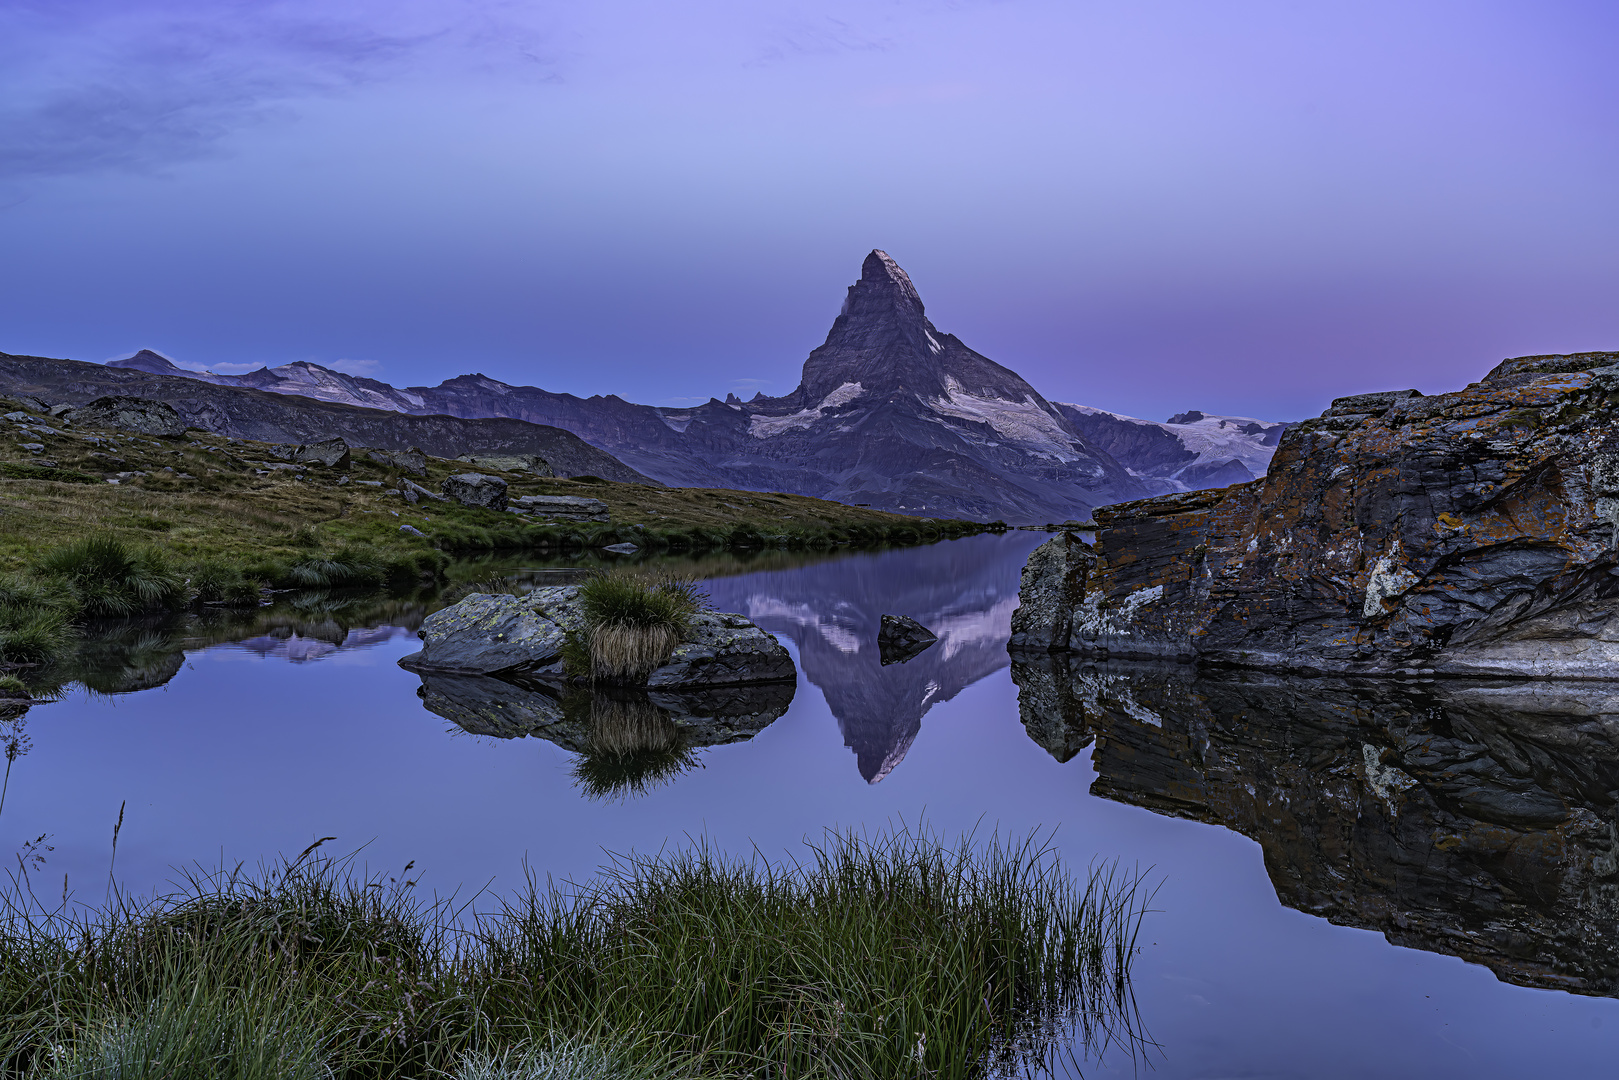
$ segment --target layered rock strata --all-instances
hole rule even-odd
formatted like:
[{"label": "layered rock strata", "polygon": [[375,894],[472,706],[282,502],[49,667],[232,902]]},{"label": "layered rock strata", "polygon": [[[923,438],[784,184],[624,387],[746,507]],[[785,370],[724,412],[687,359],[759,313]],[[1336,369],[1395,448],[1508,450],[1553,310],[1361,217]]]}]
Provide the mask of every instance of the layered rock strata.
[{"label": "layered rock strata", "polygon": [[1503,982],[1596,995],[1619,996],[1619,696],[1600,684],[1508,681],[1301,679],[1251,671],[1199,676],[1182,664],[1092,663],[1072,654],[1023,654],[1012,666],[1025,728],[1060,762],[1091,746],[1097,796],[1231,829],[1257,841],[1280,902],[1332,922],[1381,932],[1391,943],[1454,956],[1489,967]]},{"label": "layered rock strata", "polygon": [[1287,428],[1265,478],[1223,489],[1166,496],[1097,509],[1094,545],[1065,533],[1038,550],[1025,569],[1012,646],[1106,656],[1172,658],[1303,672],[1601,678],[1619,677],[1619,562],[1615,550],[1619,505],[1619,352],[1510,359],[1461,392],[1426,397],[1409,390],[1337,399],[1322,416]]}]

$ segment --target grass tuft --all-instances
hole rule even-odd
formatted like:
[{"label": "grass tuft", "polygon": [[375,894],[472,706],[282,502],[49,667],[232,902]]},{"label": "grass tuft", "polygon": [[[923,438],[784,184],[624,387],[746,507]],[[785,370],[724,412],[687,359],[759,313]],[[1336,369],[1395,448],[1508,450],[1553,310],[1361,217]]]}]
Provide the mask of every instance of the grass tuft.
[{"label": "grass tuft", "polygon": [[182,605],[186,594],[185,581],[161,555],[149,549],[132,547],[114,536],[96,535],[73,542],[46,555],[37,566],[42,576],[63,582],[72,592],[82,613],[92,617],[120,617],[173,609]]},{"label": "grass tuft", "polygon": [[579,599],[584,624],[570,657],[588,654],[588,672],[590,679],[619,683],[639,682],[665,661],[690,632],[694,617],[706,608],[706,598],[693,582],[682,580],[649,581],[627,573],[604,573],[593,576],[580,586]]},{"label": "grass tuft", "polygon": [[1103,868],[1074,878],[1039,839],[946,842],[923,829],[866,835],[830,832],[801,859],[729,858],[698,841],[682,850],[617,858],[590,881],[557,886],[529,874],[525,887],[491,912],[470,916],[448,901],[422,902],[409,882],[358,875],[351,862],[303,855],[248,876],[234,871],[190,876],[176,894],[139,901],[117,893],[98,911],[37,900],[22,878],[0,898],[0,1074],[21,1077],[329,1077],[340,1080],[449,1075],[465,1080],[738,1075],[812,1078],[921,1076],[963,1080],[1049,1065],[1072,1031],[1092,1050],[1115,1038],[1139,1046],[1128,980],[1147,895],[1138,876]]}]

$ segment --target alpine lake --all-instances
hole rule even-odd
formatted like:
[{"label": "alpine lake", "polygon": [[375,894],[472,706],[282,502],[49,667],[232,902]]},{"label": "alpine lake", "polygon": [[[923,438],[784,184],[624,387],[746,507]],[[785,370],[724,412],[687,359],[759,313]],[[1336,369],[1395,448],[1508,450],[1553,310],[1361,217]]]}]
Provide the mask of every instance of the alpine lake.
[{"label": "alpine lake", "polygon": [[[448,697],[395,663],[418,647],[416,629],[441,600],[289,593],[257,611],[119,629],[87,641],[61,697],[8,722],[14,745],[0,817],[1,838],[35,891],[99,900],[111,880],[128,892],[161,890],[187,868],[252,867],[319,842],[369,868],[475,904],[517,886],[527,869],[559,880],[588,878],[612,853],[653,852],[701,837],[721,850],[791,856],[827,830],[923,825],[944,835],[1047,835],[1071,870],[1116,863],[1155,886],[1133,967],[1134,1029],[1105,1048],[1075,1046],[1066,1074],[1180,1077],[1575,1077],[1612,1075],[1619,1055],[1619,857],[1612,764],[1564,748],[1570,729],[1604,731],[1619,698],[1597,684],[1532,695],[1519,688],[1339,683],[1009,655],[1006,646],[1023,562],[1045,534],[1021,531],[871,553],[666,562],[669,574],[701,577],[716,610],[743,614],[786,644],[798,669],[797,688],[738,723],[681,743],[675,765],[616,790],[588,781],[577,731],[457,724]],[[939,635],[936,644],[903,663],[881,664],[876,637],[883,613],[910,616]],[[512,572],[538,585],[568,579],[568,564],[531,562],[457,569],[461,578]]]}]

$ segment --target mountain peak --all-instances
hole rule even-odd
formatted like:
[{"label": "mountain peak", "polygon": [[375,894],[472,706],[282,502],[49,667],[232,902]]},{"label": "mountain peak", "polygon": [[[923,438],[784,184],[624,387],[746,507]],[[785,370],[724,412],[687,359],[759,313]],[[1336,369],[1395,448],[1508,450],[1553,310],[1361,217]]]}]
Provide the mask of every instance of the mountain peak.
[{"label": "mountain peak", "polygon": [[167,358],[149,349],[143,349],[128,358],[106,363],[108,367],[138,370],[153,374],[190,374],[176,365]]},{"label": "mountain peak", "polygon": [[844,309],[847,314],[858,300],[866,302],[861,306],[891,305],[911,310],[917,318],[924,315],[924,306],[914,286],[905,271],[886,252],[875,248],[863,261],[861,279],[850,290]]}]

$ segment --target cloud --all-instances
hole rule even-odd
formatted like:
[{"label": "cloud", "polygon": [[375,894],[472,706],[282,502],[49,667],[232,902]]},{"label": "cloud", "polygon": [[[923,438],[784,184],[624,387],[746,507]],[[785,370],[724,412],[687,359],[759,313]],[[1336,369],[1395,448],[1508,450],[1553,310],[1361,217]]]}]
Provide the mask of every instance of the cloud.
[{"label": "cloud", "polygon": [[383,366],[380,361],[365,359],[350,359],[344,358],[327,365],[330,369],[358,376],[372,377],[382,370]]},{"label": "cloud", "polygon": [[244,126],[293,115],[298,101],[348,92],[377,80],[419,75],[443,66],[540,68],[548,64],[541,31],[514,23],[503,0],[450,4],[429,0],[384,5],[373,0],[291,0],[222,4],[208,0],[28,0],[0,7],[0,178],[42,177],[109,169],[144,171],[220,153],[221,139]]}]

